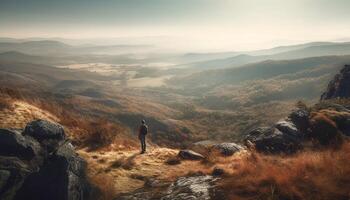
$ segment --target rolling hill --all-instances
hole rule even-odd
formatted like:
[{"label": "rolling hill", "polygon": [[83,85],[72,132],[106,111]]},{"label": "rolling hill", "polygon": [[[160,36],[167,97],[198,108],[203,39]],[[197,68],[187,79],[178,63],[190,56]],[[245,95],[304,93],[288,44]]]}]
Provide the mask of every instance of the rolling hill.
[{"label": "rolling hill", "polygon": [[[346,42],[347,43],[309,43],[302,45],[291,46],[281,47],[277,47],[277,49],[264,50],[250,53],[249,51],[244,54],[240,54],[232,57],[221,59],[211,60],[202,62],[198,62],[182,65],[182,67],[186,67],[191,68],[203,70],[210,69],[214,69],[236,67],[247,64],[252,63],[258,62],[266,60],[285,60],[298,59],[302,58],[323,56],[340,55],[346,55],[350,54],[350,43]],[[265,55],[262,53],[266,53]]]},{"label": "rolling hill", "polygon": [[188,88],[213,87],[224,84],[238,84],[244,81],[263,79],[266,79],[281,75],[297,73],[303,70],[309,70],[317,68],[323,65],[333,66],[334,65],[342,66],[350,61],[350,56],[324,56],[322,57],[315,57],[291,60],[268,60],[256,63],[249,64],[245,65],[235,68],[231,68],[211,70],[207,70],[197,73],[192,74],[184,77],[180,77],[174,78],[169,80],[169,85],[182,86]]},{"label": "rolling hill", "polygon": [[103,45],[105,46],[97,45],[84,45],[74,46],[70,45],[60,42],[52,40],[41,40],[39,41],[35,41],[13,42],[0,42],[0,53],[11,51],[15,51],[20,52],[25,54],[36,55],[49,55],[53,56],[62,55],[73,55],[94,54],[124,54],[132,52],[138,52],[147,51],[154,47],[151,45]]}]

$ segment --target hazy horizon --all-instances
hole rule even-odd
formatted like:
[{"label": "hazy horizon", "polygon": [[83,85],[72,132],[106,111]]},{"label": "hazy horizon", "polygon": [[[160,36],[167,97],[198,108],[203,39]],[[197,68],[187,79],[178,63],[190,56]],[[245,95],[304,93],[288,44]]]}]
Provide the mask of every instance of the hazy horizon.
[{"label": "hazy horizon", "polygon": [[[106,39],[106,43],[112,39],[118,39],[137,44],[156,44],[169,49],[197,51],[237,51],[269,48],[277,46],[317,41],[335,41],[348,40],[350,33],[348,22],[350,15],[346,8],[350,7],[350,2],[345,0],[288,0],[284,1],[274,0],[253,1],[235,0],[221,0],[217,1],[205,0],[181,0],[177,1],[155,0],[146,1],[136,0],[123,1],[119,0],[91,1],[73,1],[15,0],[2,0],[0,8],[0,23],[2,27],[0,31],[0,37],[23,38],[37,37],[48,38],[60,38],[96,41]],[[140,41],[127,41],[136,39]]]}]

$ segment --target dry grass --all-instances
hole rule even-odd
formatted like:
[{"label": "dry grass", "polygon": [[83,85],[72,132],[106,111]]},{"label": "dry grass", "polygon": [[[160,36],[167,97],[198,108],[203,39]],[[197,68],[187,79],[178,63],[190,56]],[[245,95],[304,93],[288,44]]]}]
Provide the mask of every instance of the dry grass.
[{"label": "dry grass", "polygon": [[13,100],[11,98],[5,97],[0,97],[0,111],[2,111],[8,109],[8,110],[12,108]]},{"label": "dry grass", "polygon": [[49,112],[54,114],[59,119],[59,123],[63,125],[67,130],[76,145],[82,148],[86,147],[90,150],[96,150],[100,148],[108,147],[112,144],[118,144],[118,146],[134,146],[135,144],[132,137],[129,135],[122,140],[116,140],[117,136],[127,135],[127,131],[125,127],[115,122],[111,122],[110,120],[98,118],[96,117],[78,114],[79,112],[74,109],[67,107],[67,104],[59,102],[52,100],[48,102],[38,99],[34,99],[36,100],[31,100],[31,103]]},{"label": "dry grass", "polygon": [[[79,102],[75,102],[70,99],[59,99],[49,94],[45,93],[40,95],[38,94],[34,96],[30,94],[16,90],[0,87],[0,108],[10,108],[13,102],[25,102],[29,105],[39,109],[51,116],[54,116],[55,120],[54,121],[64,126],[66,131],[75,144],[76,145],[81,148],[87,147],[91,150],[95,150],[101,148],[111,148],[112,144],[114,149],[128,148],[136,146],[135,138],[128,134],[127,128],[120,124],[103,118],[90,115],[82,115],[79,109],[81,108]],[[35,118],[30,117],[29,121]],[[91,110],[94,105],[90,105]],[[84,106],[90,106],[85,104],[84,104]],[[17,128],[23,128],[22,126]]]},{"label": "dry grass", "polygon": [[291,157],[272,156],[268,156],[256,153],[252,153],[232,168],[227,170],[231,171],[230,176],[222,181],[222,186],[230,199],[247,200],[253,199],[298,200],[331,200],[335,199],[340,200],[349,200],[350,194],[348,187],[350,184],[350,177],[348,176],[350,172],[350,143],[346,143],[338,150],[307,151]]},{"label": "dry grass", "polygon": [[113,161],[110,167],[113,168],[120,168],[120,167],[126,170],[131,170],[135,165],[136,164],[134,158],[135,160],[135,158],[137,154],[133,154],[135,155],[128,157],[124,156],[115,160],[116,161]]},{"label": "dry grass", "polygon": [[18,93],[13,90],[6,88],[1,88],[0,86],[0,111],[7,110],[5,109],[9,110],[11,109],[15,100],[12,96],[18,97],[19,95]]},{"label": "dry grass", "polygon": [[115,142],[116,135],[122,133],[123,129],[115,124],[107,121],[108,120],[99,120],[95,122],[96,121],[88,120],[90,121],[85,121],[79,125],[80,128],[84,130],[85,131],[81,131],[79,135],[77,135],[77,139],[79,142],[80,146],[87,147],[91,150],[95,150],[101,147],[104,147],[109,145]]},{"label": "dry grass", "polygon": [[113,177],[103,173],[104,174],[100,174],[89,177],[89,181],[95,189],[93,190],[92,191],[92,195],[90,199],[95,200],[110,200],[114,199],[116,192],[115,184],[114,181]]}]

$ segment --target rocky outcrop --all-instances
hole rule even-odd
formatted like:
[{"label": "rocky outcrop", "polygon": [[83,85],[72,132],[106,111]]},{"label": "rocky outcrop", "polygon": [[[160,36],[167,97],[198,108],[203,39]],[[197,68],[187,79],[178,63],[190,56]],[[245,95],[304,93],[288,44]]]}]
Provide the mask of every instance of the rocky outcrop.
[{"label": "rocky outcrop", "polygon": [[212,149],[210,150],[214,151],[218,151],[221,155],[226,156],[231,156],[235,153],[240,151],[244,149],[242,146],[235,143],[219,143],[221,144],[217,144],[213,145]]},{"label": "rocky outcrop", "polygon": [[5,129],[0,129],[0,199],[9,200],[33,199],[40,200],[83,200],[88,198],[90,187],[85,176],[85,171],[86,163],[76,153],[71,143],[65,139],[64,130],[60,125],[41,120],[37,120],[28,124],[23,133],[16,131]]},{"label": "rocky outcrop", "polygon": [[337,74],[334,78],[329,84],[327,88],[326,92],[323,93],[321,97],[321,100],[325,100],[335,98],[349,98],[350,96],[350,65],[345,65],[343,69],[341,70],[339,74]]},{"label": "rocky outcrop", "polygon": [[24,160],[30,160],[32,159],[39,154],[40,150],[40,145],[37,141],[30,137],[27,137],[22,135],[17,131],[13,131],[6,129],[0,129],[0,152],[1,156],[12,157],[17,157]]},{"label": "rocky outcrop", "polygon": [[199,160],[204,159],[204,156],[198,153],[191,150],[180,150],[178,154],[178,155],[181,159],[188,160]]},{"label": "rocky outcrop", "polygon": [[[276,153],[294,153],[302,147],[301,143],[304,136],[304,133],[294,124],[292,119],[288,118],[286,120],[281,120],[271,127],[260,127],[251,131],[247,135],[245,139],[245,144],[253,144],[256,150],[263,152]],[[293,119],[297,122],[298,120]]]},{"label": "rocky outcrop", "polygon": [[309,111],[308,111],[304,109],[299,109],[292,111],[288,118],[290,119],[290,120],[295,126],[298,130],[304,133],[306,132],[310,125],[309,119],[310,115]]},{"label": "rocky outcrop", "polygon": [[200,200],[219,199],[219,198],[214,196],[219,196],[213,191],[215,188],[215,183],[218,179],[212,176],[205,176],[184,177],[180,177],[177,181],[173,183],[167,188],[165,196],[160,199],[163,200],[184,200],[182,199],[191,200]]},{"label": "rocky outcrop", "polygon": [[37,120],[31,122],[27,124],[23,133],[23,135],[27,135],[30,136],[39,141],[51,140],[56,141],[60,141],[64,139],[65,139],[65,135],[63,127],[57,124],[52,123],[45,120]]},{"label": "rocky outcrop", "polygon": [[128,194],[125,194],[115,199],[116,200],[149,200],[153,199],[168,200],[223,200],[227,199],[223,194],[218,188],[216,184],[219,179],[220,178],[207,175],[199,175],[201,176],[181,177],[174,182],[166,184],[167,185],[162,184],[158,186],[149,187],[145,187]]}]

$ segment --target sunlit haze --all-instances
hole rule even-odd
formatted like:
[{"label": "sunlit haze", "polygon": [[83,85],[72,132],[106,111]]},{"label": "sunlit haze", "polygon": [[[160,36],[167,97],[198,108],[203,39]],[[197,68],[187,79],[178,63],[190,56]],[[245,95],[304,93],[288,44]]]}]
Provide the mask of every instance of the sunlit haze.
[{"label": "sunlit haze", "polygon": [[[340,41],[347,40],[350,33],[350,13],[348,9],[350,5],[350,1],[346,0],[201,0],[178,0],[174,1],[168,0],[106,0],[102,1],[88,0],[78,0],[74,1],[66,0],[57,1],[37,0],[2,0],[0,4],[0,37],[26,38],[33,37],[51,38],[55,37],[75,39],[99,39],[123,38],[122,43],[139,43],[148,44],[152,43],[171,49],[181,49],[203,51],[232,51],[257,49],[314,41]],[[115,44],[121,40],[114,40]]]}]

